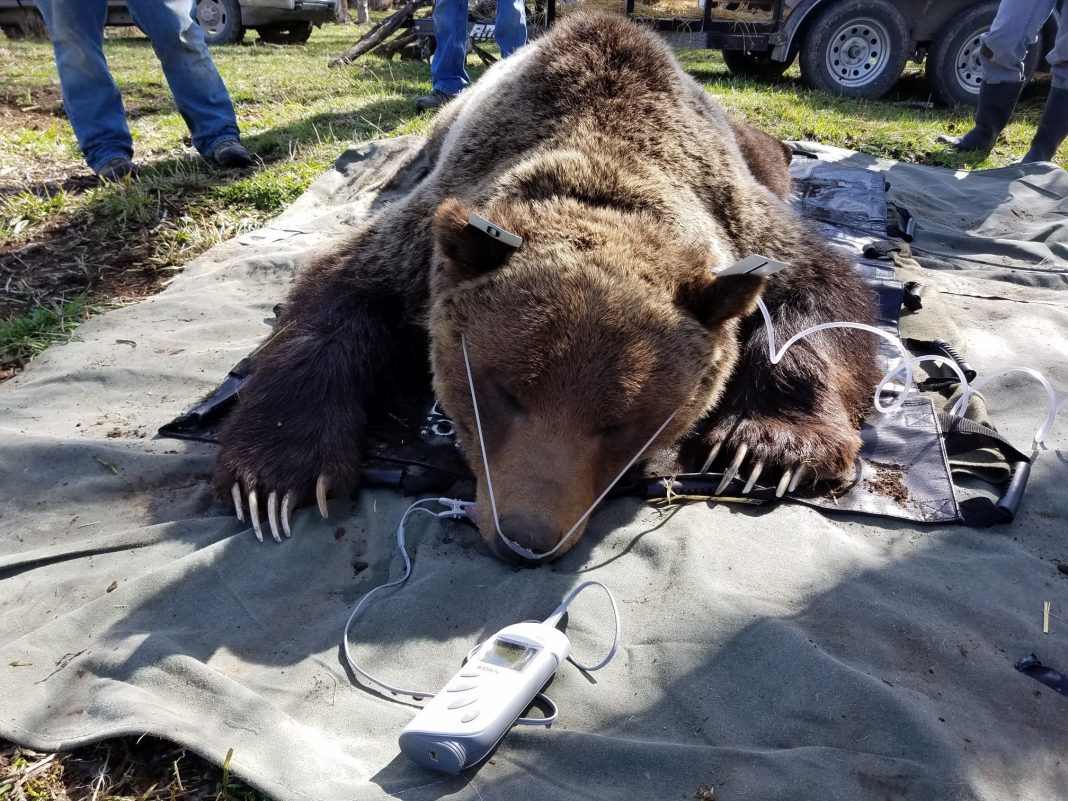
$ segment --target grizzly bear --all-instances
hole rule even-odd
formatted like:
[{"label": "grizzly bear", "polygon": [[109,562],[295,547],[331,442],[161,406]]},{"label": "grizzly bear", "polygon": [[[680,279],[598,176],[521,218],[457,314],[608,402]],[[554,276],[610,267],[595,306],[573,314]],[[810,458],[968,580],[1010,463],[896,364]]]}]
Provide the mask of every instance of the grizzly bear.
[{"label": "grizzly bear", "polygon": [[[618,16],[578,13],[501,63],[440,112],[425,152],[431,166],[413,191],[319,255],[298,277],[273,335],[255,356],[253,374],[222,433],[214,484],[243,518],[245,498],[258,536],[264,507],[275,538],[289,533],[292,508],[316,496],[324,517],[326,491],[347,492],[357,483],[368,415],[406,380],[430,374],[437,396],[451,417],[477,484],[477,524],[486,542],[503,557],[497,531],[535,554],[549,552],[573,529],[555,559],[579,540],[586,511],[635,454],[687,441],[749,486],[762,478],[782,491],[851,475],[860,444],[858,432],[875,382],[875,345],[870,335],[838,329],[805,339],[774,366],[768,358],[766,329],[754,304],[760,294],[774,319],[780,341],[809,325],[838,320],[872,321],[872,295],[851,267],[780,199],[790,189],[783,144],[729,118],[681,68],[660,38]],[[743,274],[717,278],[716,272],[753,253],[792,264],[767,280]]]}]

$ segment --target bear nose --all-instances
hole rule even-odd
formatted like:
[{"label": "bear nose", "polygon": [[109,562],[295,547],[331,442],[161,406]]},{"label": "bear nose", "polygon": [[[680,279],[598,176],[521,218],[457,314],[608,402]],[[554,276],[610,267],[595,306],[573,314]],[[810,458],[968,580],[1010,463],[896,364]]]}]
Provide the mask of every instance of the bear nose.
[{"label": "bear nose", "polygon": [[500,524],[502,533],[517,544],[537,554],[544,553],[552,549],[559,541],[560,536],[555,527],[543,518],[524,514],[507,514],[500,518]]}]

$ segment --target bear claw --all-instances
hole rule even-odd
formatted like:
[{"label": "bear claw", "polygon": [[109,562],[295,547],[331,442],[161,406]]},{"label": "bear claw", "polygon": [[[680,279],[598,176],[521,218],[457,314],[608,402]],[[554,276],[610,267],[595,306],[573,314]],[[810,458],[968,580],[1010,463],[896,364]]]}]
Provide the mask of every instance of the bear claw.
[{"label": "bear claw", "polygon": [[[793,493],[811,471],[807,465],[803,464],[795,468],[786,469],[781,475],[775,489],[775,498],[782,498],[786,492]],[[738,477],[749,451],[748,445],[743,443],[735,450],[733,460],[723,474],[722,478],[713,495],[721,495],[734,480]],[[766,465],[764,460],[759,460],[754,464],[742,490],[741,494],[748,495],[762,475]],[[720,440],[711,449],[701,471],[707,473],[721,450],[724,441]]]},{"label": "bear claw", "polygon": [[[272,537],[277,542],[282,542],[282,535],[289,539],[292,535],[292,518],[297,496],[292,490],[286,491],[279,504],[280,490],[271,490],[267,497],[266,503],[267,521]],[[260,516],[260,497],[254,489],[247,494],[248,515],[258,542],[263,542],[264,526]],[[246,502],[240,482],[235,481],[231,486],[230,492],[236,516],[242,522],[247,521],[244,507]],[[316,486],[316,498],[320,512],[325,519],[328,515],[326,503],[326,494],[330,487],[330,481],[325,475],[321,475]]]},{"label": "bear claw", "polygon": [[291,538],[291,513],[292,491],[287,491],[283,499],[281,509],[281,521],[283,530],[287,538]]},{"label": "bear claw", "polygon": [[280,529],[278,517],[279,517],[278,500],[277,491],[272,491],[268,497],[268,518],[271,531],[273,537],[276,542],[281,542]]},{"label": "bear claw", "polygon": [[759,478],[763,470],[764,465],[764,461],[758,461],[754,467],[743,489],[742,494],[748,494]]},{"label": "bear claw", "polygon": [[328,519],[329,514],[326,497],[330,482],[324,474],[320,474],[317,480],[315,494],[318,508],[323,519]]},{"label": "bear claw", "polygon": [[238,483],[234,482],[231,489],[231,494],[234,505],[236,515],[240,522],[244,522],[245,518],[244,516],[242,495],[240,487]]},{"label": "bear claw", "polygon": [[254,531],[258,541],[263,543],[263,534],[259,515],[258,498],[255,490],[248,493],[249,512]]},{"label": "bear claw", "polygon": [[716,495],[720,495],[733,480],[737,475],[748,451],[748,444],[742,443],[735,452],[735,457],[729,468],[724,473],[722,479],[715,492]]},{"label": "bear claw", "polygon": [[723,440],[720,440],[711,448],[707,457],[700,471],[702,473],[707,473],[710,469],[718,454],[723,444]]},{"label": "bear claw", "polygon": [[793,477],[793,470],[787,469],[782,475],[776,488],[775,497],[778,498],[782,498],[790,485]]},{"label": "bear claw", "polygon": [[[277,491],[271,491],[267,500],[267,515],[271,533],[276,542],[281,542],[283,532],[286,538],[292,537],[293,491],[286,491],[279,506]],[[259,497],[255,491],[250,491],[247,499],[252,526],[258,541],[263,542],[263,528],[259,512]],[[241,522],[245,522],[243,495],[239,482],[234,482],[231,487],[231,495],[236,515]]]}]

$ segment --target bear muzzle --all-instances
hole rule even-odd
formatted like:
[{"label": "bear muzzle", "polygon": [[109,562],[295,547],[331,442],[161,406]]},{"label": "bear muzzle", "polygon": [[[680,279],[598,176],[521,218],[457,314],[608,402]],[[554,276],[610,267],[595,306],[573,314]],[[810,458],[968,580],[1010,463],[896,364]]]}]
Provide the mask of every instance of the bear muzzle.
[{"label": "bear muzzle", "polygon": [[[558,544],[564,532],[558,531],[556,526],[546,519],[534,515],[524,514],[506,514],[500,518],[501,533],[519,545],[536,554],[545,554]],[[501,541],[500,545],[511,553],[505,544]]]},{"label": "bear muzzle", "polygon": [[567,553],[581,537],[585,528],[585,521],[567,540],[562,546],[550,555],[539,559],[527,558],[513,550],[502,538],[501,533],[518,546],[538,555],[552,551],[561,541],[571,526],[563,527],[534,512],[522,512],[502,513],[499,518],[500,530],[499,534],[487,502],[485,512],[479,503],[476,522],[483,540],[490,548],[494,556],[506,562],[531,566],[552,562]]}]

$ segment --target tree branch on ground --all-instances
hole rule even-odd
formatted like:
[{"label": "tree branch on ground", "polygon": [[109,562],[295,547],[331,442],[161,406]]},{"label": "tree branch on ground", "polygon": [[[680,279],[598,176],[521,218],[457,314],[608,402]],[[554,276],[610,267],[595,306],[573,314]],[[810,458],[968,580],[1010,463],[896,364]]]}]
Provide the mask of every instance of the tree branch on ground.
[{"label": "tree branch on ground", "polygon": [[416,45],[418,38],[418,34],[414,32],[410,32],[384,43],[372,51],[373,54],[389,60],[409,46]]},{"label": "tree branch on ground", "polygon": [[342,54],[328,63],[330,67],[350,63],[365,53],[379,46],[408,20],[412,17],[418,8],[430,4],[430,0],[412,0],[398,11],[375,25],[351,47]]}]

